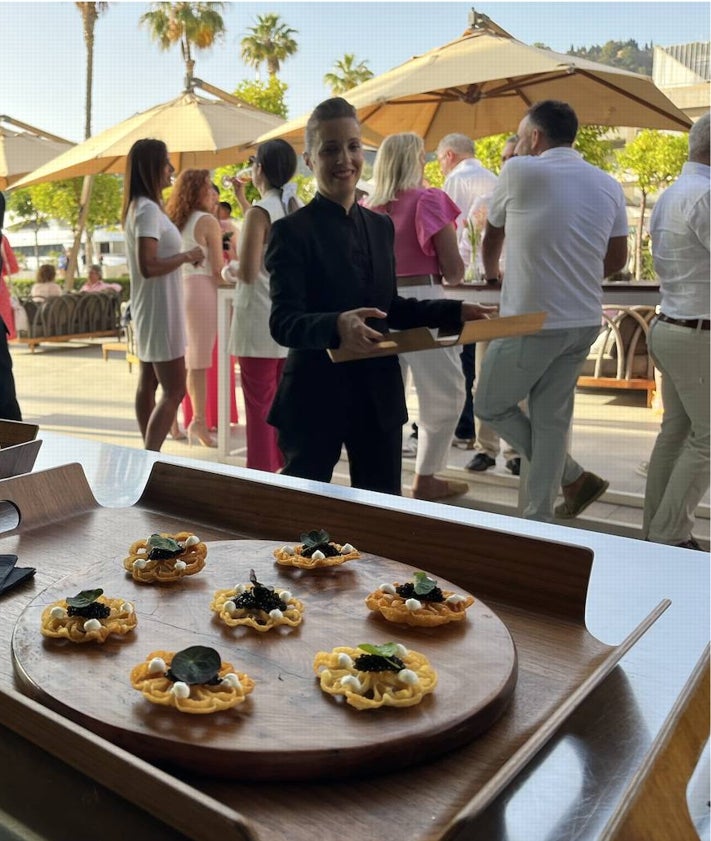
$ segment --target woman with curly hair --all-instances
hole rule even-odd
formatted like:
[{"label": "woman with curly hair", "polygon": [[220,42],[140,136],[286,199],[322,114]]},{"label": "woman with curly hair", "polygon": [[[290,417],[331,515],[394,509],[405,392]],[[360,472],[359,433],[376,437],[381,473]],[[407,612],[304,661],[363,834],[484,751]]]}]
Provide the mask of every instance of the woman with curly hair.
[{"label": "woman with curly hair", "polygon": [[187,336],[186,360],[187,378],[187,389],[193,409],[193,416],[187,430],[189,444],[197,443],[209,447],[217,446],[206,423],[207,372],[212,362],[212,353],[217,333],[217,288],[220,282],[223,262],[222,249],[222,232],[215,213],[218,197],[213,187],[208,170],[189,169],[180,173],[166,207],[168,215],[181,232],[183,247],[187,249],[199,247],[205,257],[199,266],[187,265],[183,267],[184,306]]}]

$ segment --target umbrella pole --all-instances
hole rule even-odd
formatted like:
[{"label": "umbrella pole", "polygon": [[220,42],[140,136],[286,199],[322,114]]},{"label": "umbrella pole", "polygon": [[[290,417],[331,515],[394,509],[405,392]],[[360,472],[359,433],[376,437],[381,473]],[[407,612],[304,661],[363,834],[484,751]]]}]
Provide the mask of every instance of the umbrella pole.
[{"label": "umbrella pole", "polygon": [[[91,196],[91,191],[93,183],[93,176],[89,175],[84,177],[80,201],[80,208],[75,237],[70,253],[66,272],[65,283],[65,291],[69,291],[73,288],[74,282],[74,278],[77,272],[79,251],[81,244],[82,234],[86,226]],[[89,260],[89,255],[87,255],[87,263]]]}]

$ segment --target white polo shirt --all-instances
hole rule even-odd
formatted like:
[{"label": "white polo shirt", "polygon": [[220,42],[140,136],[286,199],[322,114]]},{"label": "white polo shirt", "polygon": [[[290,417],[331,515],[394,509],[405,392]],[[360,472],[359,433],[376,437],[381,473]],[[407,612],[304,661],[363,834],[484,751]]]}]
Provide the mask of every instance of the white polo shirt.
[{"label": "white polo shirt", "polygon": [[537,156],[516,157],[509,160],[500,174],[489,205],[488,220],[494,227],[505,227],[506,267],[500,303],[500,315],[506,316],[544,310],[547,314],[544,330],[600,325],[601,317],[603,263],[610,238],[628,235],[628,224],[622,187],[615,179],[584,160],[578,152],[568,147],[554,147]]},{"label": "white polo shirt", "polygon": [[670,317],[682,319],[711,318],[709,297],[711,266],[709,246],[710,230],[710,199],[711,195],[710,166],[697,162],[686,162],[677,181],[664,192],[655,205],[650,224],[650,231],[655,269],[660,279],[661,311]]}]

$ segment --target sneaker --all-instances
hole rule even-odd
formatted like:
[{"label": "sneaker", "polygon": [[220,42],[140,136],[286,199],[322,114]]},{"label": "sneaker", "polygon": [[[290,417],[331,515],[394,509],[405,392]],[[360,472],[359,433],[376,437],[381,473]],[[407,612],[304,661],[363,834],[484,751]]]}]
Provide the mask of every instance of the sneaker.
[{"label": "sneaker", "polygon": [[516,457],[506,461],[505,467],[515,476],[519,476],[520,474],[521,461],[520,457]]},{"label": "sneaker", "polygon": [[411,434],[408,438],[403,441],[402,450],[402,456],[408,458],[413,458],[417,456],[418,446],[418,439],[415,434]]},{"label": "sneaker", "polygon": [[465,465],[465,469],[472,471],[479,472],[485,471],[496,464],[496,460],[485,453],[481,452],[476,455]]}]

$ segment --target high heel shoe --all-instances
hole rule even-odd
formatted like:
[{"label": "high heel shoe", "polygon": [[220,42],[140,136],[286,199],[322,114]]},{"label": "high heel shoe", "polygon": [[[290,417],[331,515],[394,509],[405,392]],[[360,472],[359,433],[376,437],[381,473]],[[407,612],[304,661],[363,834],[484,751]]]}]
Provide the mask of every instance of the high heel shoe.
[{"label": "high heel shoe", "polygon": [[196,422],[193,418],[187,429],[187,433],[188,443],[190,447],[197,444],[210,448],[217,448],[217,441],[212,437],[202,421]]},{"label": "high heel shoe", "polygon": [[170,433],[169,433],[172,439],[177,441],[182,440],[186,440],[187,436],[185,432],[181,428],[176,420],[171,427]]}]

